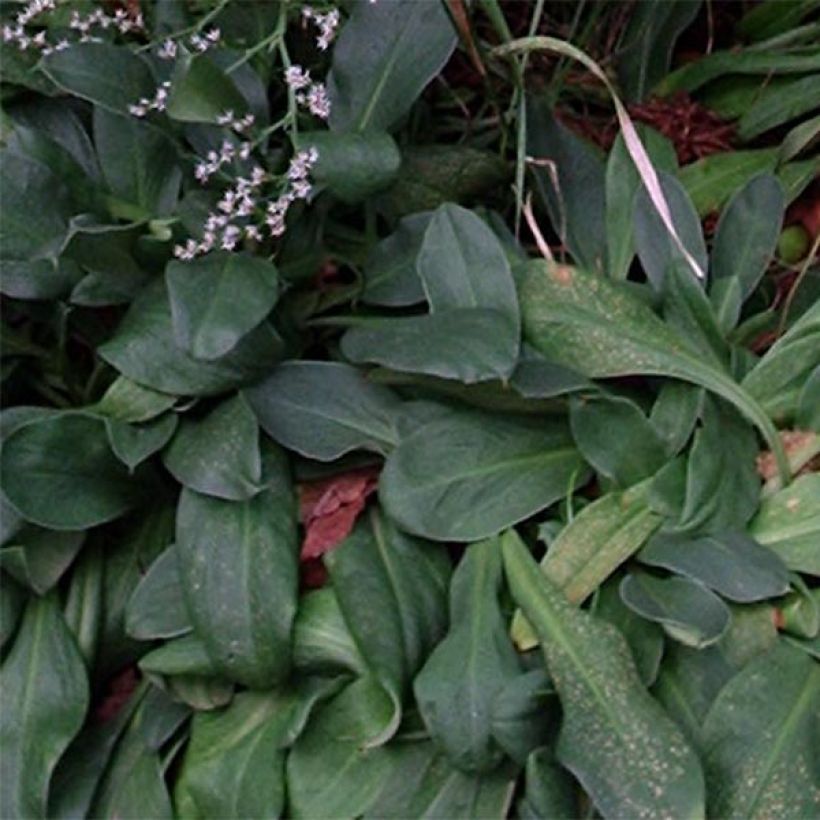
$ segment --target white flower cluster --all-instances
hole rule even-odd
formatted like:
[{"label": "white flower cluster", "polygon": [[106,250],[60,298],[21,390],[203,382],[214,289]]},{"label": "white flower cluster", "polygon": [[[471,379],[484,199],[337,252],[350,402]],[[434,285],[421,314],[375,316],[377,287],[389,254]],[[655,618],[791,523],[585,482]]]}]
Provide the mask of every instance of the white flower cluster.
[{"label": "white flower cluster", "polygon": [[314,148],[298,152],[292,159],[287,172],[288,188],[274,200],[265,203],[264,198],[260,196],[262,187],[270,178],[260,166],[254,167],[249,177],[240,177],[224,192],[215,209],[209,213],[205,221],[201,240],[188,239],[185,244],[174,246],[174,256],[183,261],[191,260],[216,248],[230,251],[234,250],[243,237],[260,242],[263,236],[260,226],[251,220],[264,209],[264,222],[272,238],[280,236],[285,232],[285,217],[290,206],[296,200],[305,199],[310,195],[312,188],[308,178],[310,171],[318,159],[318,151]]},{"label": "white flower cluster", "polygon": [[206,183],[210,177],[219,171],[222,166],[227,164],[238,158],[246,161],[250,156],[252,146],[250,142],[243,141],[238,146],[226,138],[221,144],[219,151],[211,150],[206,154],[206,161],[199,162],[194,169],[195,178],[202,184]]},{"label": "white flower cluster", "polygon": [[[5,43],[16,45],[18,49],[24,51],[30,48],[39,50],[45,55],[64,50],[70,46],[68,39],[62,38],[55,43],[48,41],[46,31],[42,30],[33,36],[26,32],[26,27],[44,13],[52,11],[56,8],[56,0],[31,0],[15,18],[14,23],[3,26],[2,38]],[[123,34],[143,29],[144,23],[141,13],[132,18],[124,8],[117,9],[113,15],[107,15],[103,9],[99,8],[83,16],[77,11],[72,12],[69,22],[69,28],[80,35],[80,42],[100,41],[90,33],[96,28],[104,30],[113,27]]]},{"label": "white flower cluster", "polygon": [[323,83],[311,81],[310,72],[297,65],[291,65],[285,72],[285,80],[288,87],[294,91],[297,104],[307,107],[310,112],[321,119],[327,119],[330,114],[330,100],[326,89]]},{"label": "white flower cluster", "polygon": [[[188,40],[188,45],[191,50],[202,53],[217,45],[221,40],[221,29],[213,27],[200,34],[198,33],[192,34]],[[181,42],[168,38],[162,42],[157,52],[157,56],[161,59],[166,60],[173,60],[178,56]]]},{"label": "white flower cluster", "polygon": [[129,113],[136,117],[145,117],[151,110],[160,111],[165,110],[171,85],[171,81],[164,81],[157,89],[153,98],[141,98],[138,103],[129,105],[128,107]]},{"label": "white flower cluster", "polygon": [[338,9],[334,9],[329,12],[322,14],[309,6],[305,6],[302,10],[303,17],[313,22],[319,30],[316,41],[316,45],[320,50],[324,51],[328,49],[335,36],[335,33],[340,21],[340,14]]}]

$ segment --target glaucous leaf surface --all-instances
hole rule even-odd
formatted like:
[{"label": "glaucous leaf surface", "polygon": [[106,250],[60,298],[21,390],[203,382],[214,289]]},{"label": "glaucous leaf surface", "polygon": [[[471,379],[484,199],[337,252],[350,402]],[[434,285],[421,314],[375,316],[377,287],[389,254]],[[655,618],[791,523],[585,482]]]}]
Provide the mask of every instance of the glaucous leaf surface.
[{"label": "glaucous leaf surface", "polygon": [[578,816],[577,801],[572,777],[568,771],[557,763],[553,749],[546,747],[542,747],[532,752],[527,761],[525,771],[525,791],[516,806],[517,815],[524,820],[541,820],[545,818],[553,818],[557,820],[572,820]]},{"label": "glaucous leaf surface", "polygon": [[136,467],[165,446],[174,434],[179,420],[175,413],[167,413],[139,425],[126,423],[112,418],[105,419],[105,427],[111,449],[118,459],[133,473]]},{"label": "glaucous leaf surface", "polygon": [[242,393],[222,401],[205,415],[197,418],[184,417],[176,434],[163,455],[163,464],[181,484],[200,493],[228,500],[245,500],[256,494],[262,487],[262,465],[258,423]]},{"label": "glaucous leaf surface", "polygon": [[788,570],[776,553],[743,533],[732,531],[696,537],[657,532],[637,556],[643,564],[660,567],[699,581],[723,597],[736,602],[747,603],[784,595],[789,589]]},{"label": "glaucous leaf surface", "polygon": [[170,262],[166,270],[166,276],[175,340],[178,347],[196,358],[211,361],[224,356],[234,349],[243,337],[260,324],[276,303],[279,294],[277,269],[272,262],[247,254],[220,252],[189,262]]},{"label": "glaucous leaf surface", "polygon": [[636,672],[627,644],[612,626],[574,608],[543,575],[514,530],[501,537],[505,572],[511,593],[536,630],[564,712],[557,748],[557,759],[580,781],[603,816],[641,815],[660,818],[668,813],[675,817],[704,816],[704,780],[699,760],[678,728],[645,689]]},{"label": "glaucous leaf surface", "polygon": [[568,492],[572,479],[581,484],[585,475],[583,461],[573,445],[565,425],[557,420],[513,420],[476,412],[454,411],[449,415],[422,426],[402,440],[388,457],[380,481],[380,499],[388,515],[407,531],[435,540],[470,541],[493,535],[557,501]]},{"label": "glaucous leaf surface", "polygon": [[3,784],[0,813],[5,817],[45,817],[49,782],[58,760],[82,725],[89,700],[89,689],[85,666],[73,638],[64,621],[56,593],[46,597],[30,599],[14,642],[2,665],[3,684],[0,699],[0,740],[4,749],[0,766]]},{"label": "glaucous leaf surface", "polygon": [[266,688],[286,678],[289,672],[292,622],[296,611],[297,572],[296,506],[285,454],[280,453],[276,472],[265,490],[248,501],[227,501],[202,495],[184,487],[177,512],[177,551],[183,596],[197,636],[203,641],[215,665],[224,676],[253,688]]},{"label": "glaucous leaf surface", "polygon": [[630,572],[623,580],[620,587],[621,598],[626,605],[639,615],[661,625],[669,636],[688,646],[703,648],[718,641],[730,626],[731,612],[721,599],[699,582],[675,575],[665,578],[656,577],[643,572]]},{"label": "glaucous leaf surface", "polygon": [[266,323],[258,325],[223,357],[208,361],[196,359],[177,344],[170,305],[164,282],[159,278],[145,288],[132,304],[113,337],[98,348],[99,355],[125,376],[143,386],[164,393],[179,395],[214,395],[259,379],[280,357],[282,343],[272,328]]},{"label": "glaucous leaf surface", "polygon": [[492,726],[493,705],[497,696],[519,673],[518,661],[506,633],[506,626],[498,599],[502,582],[502,566],[498,539],[490,539],[470,546],[453,576],[450,593],[450,631],[433,651],[414,681],[414,694],[426,726],[435,743],[442,748],[453,765],[463,771],[480,773],[493,769],[502,760],[502,750],[493,735]]},{"label": "glaucous leaf surface", "polygon": [[328,81],[331,100],[330,128],[336,132],[361,131],[369,128],[389,130],[401,119],[427,84],[441,69],[456,45],[456,33],[442,4],[421,4],[408,0],[400,0],[387,6],[362,1],[356,3],[334,49],[332,67]]},{"label": "glaucous leaf surface", "polygon": [[121,516],[140,499],[139,488],[110,449],[103,420],[82,412],[65,412],[21,426],[5,440],[2,455],[2,469],[5,476],[4,491],[8,499],[26,519],[41,526],[61,530],[82,530]]}]

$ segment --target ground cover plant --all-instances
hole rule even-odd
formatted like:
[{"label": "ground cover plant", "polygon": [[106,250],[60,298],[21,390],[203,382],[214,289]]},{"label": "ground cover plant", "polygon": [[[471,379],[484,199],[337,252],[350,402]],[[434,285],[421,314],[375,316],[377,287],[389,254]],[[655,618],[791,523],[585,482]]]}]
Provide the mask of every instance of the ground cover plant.
[{"label": "ground cover plant", "polygon": [[817,133],[820,129],[820,19],[816,2],[361,0],[332,4],[242,0],[0,3],[3,49],[0,257],[3,269],[0,817],[810,818],[820,816],[820,291]]}]

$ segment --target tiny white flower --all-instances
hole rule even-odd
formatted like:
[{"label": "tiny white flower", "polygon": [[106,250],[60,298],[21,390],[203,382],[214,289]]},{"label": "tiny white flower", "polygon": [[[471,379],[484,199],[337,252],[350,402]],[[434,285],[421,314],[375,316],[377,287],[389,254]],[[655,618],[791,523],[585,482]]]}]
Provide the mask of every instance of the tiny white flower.
[{"label": "tiny white flower", "polygon": [[178,48],[176,42],[171,39],[166,39],[159,48],[158,53],[158,58],[165,60],[172,60],[177,56]]},{"label": "tiny white flower", "polygon": [[296,91],[303,89],[309,86],[311,82],[309,71],[304,70],[300,65],[293,65],[285,70],[285,81],[289,88]]}]

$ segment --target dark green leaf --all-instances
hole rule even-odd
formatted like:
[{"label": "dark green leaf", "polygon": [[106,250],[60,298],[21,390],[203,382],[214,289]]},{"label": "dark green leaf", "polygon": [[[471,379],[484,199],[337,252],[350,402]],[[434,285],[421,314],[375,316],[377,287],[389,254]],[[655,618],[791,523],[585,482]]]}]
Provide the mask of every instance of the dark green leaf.
[{"label": "dark green leaf", "polygon": [[147,63],[129,48],[101,42],[73,43],[69,49],[54,52],[43,59],[43,67],[47,76],[63,89],[73,95],[88,100],[109,110],[128,115],[128,106],[139,102],[141,98],[154,98],[155,84]]},{"label": "dark green leaf", "polygon": [[257,326],[249,333],[224,357],[211,361],[198,360],[176,345],[170,305],[163,280],[155,280],[137,298],[120,324],[113,338],[98,348],[99,355],[132,381],[161,392],[184,395],[209,395],[223,392],[258,378],[279,358],[282,343],[273,329],[266,323]]},{"label": "dark green leaf", "polygon": [[139,499],[139,488],[129,477],[127,470],[110,451],[103,420],[78,412],[67,412],[25,425],[6,439],[2,454],[2,469],[6,478],[4,490],[12,504],[30,521],[51,529],[76,530],[88,528],[121,516]]},{"label": "dark green leaf", "polygon": [[129,599],[125,613],[125,627],[128,634],[139,640],[176,637],[188,633],[192,628],[190,618],[184,603],[179,573],[177,551],[175,546],[171,545],[151,565]]},{"label": "dark green leaf", "polygon": [[25,607],[27,596],[26,591],[5,572],[0,572],[0,653],[4,650],[8,641],[14,634]]},{"label": "dark green leaf", "polygon": [[229,111],[241,116],[247,109],[245,100],[230,77],[219,68],[209,55],[188,55],[176,62],[166,109],[168,117],[185,122],[215,123],[221,115]]},{"label": "dark green leaf", "polygon": [[689,384],[680,382],[666,382],[661,389],[649,415],[651,423],[664,442],[667,455],[674,456],[682,449],[689,439],[702,410],[703,398],[703,391]]},{"label": "dark green leaf", "polygon": [[642,617],[661,624],[666,632],[674,639],[688,646],[699,648],[705,647],[718,641],[729,627],[731,614],[727,606],[715,595],[700,583],[677,576],[662,579],[643,573],[631,573],[624,578],[620,591],[623,602]]},{"label": "dark green leaf", "polygon": [[177,515],[177,547],[181,582],[186,604],[197,635],[203,640],[214,663],[224,676],[255,688],[266,688],[287,677],[290,665],[291,629],[296,607],[297,573],[296,510],[286,457],[280,452],[276,472],[268,489],[248,501],[235,502],[216,499],[183,488]]},{"label": "dark green leaf", "polygon": [[325,188],[342,201],[348,203],[360,202],[386,188],[394,179],[399,169],[401,158],[398,147],[392,137],[384,131],[369,131],[358,133],[339,133],[324,131],[309,132],[299,135],[299,148],[315,147],[318,151],[319,159],[310,173],[318,187]]},{"label": "dark green leaf", "polygon": [[725,532],[696,538],[664,533],[655,534],[638,555],[639,560],[648,565],[661,567],[699,581],[729,600],[746,603],[781,595],[788,591],[789,586],[787,569],[775,552],[758,544],[755,540],[740,532]]},{"label": "dark green leaf", "polygon": [[577,263],[591,270],[603,271],[606,252],[605,227],[605,170],[603,162],[591,146],[555,119],[546,101],[531,100],[527,108],[527,155],[552,163],[552,169],[535,167],[534,172],[538,192],[549,213],[553,228],[569,249]]},{"label": "dark green leaf", "polygon": [[89,669],[95,664],[100,632],[103,619],[104,559],[102,547],[96,540],[84,549],[73,567],[64,608],[64,616],[67,624],[74,634],[81,653]]},{"label": "dark green leaf", "polygon": [[820,666],[806,655],[782,643],[776,649],[752,662],[722,689],[706,718],[704,726],[704,766],[709,787],[709,815],[717,817],[812,817],[820,810],[820,792],[817,787],[816,756],[820,734]]},{"label": "dark green leaf", "polygon": [[498,602],[502,576],[501,559],[498,540],[494,539],[471,545],[453,576],[450,600],[450,630],[446,638],[435,648],[414,683],[414,691],[420,712],[433,739],[444,750],[454,766],[468,772],[487,772],[499,763],[502,753],[492,731],[492,710],[496,696],[520,673],[516,655],[506,636],[506,626]]},{"label": "dark green leaf", "polygon": [[542,747],[531,754],[527,761],[525,773],[526,791],[516,807],[518,815],[522,820],[575,820],[579,815],[577,795],[574,781],[569,773],[555,761],[555,752],[549,747]]},{"label": "dark green leaf", "polygon": [[0,800],[0,815],[10,818],[44,817],[50,778],[58,760],[82,725],[89,700],[88,686],[84,664],[73,638],[62,616],[56,594],[43,598],[32,598],[27,606],[22,625],[2,666],[3,681],[0,714],[0,744],[3,750],[1,763],[3,787]]},{"label": "dark green leaf", "polygon": [[331,128],[335,131],[374,129],[390,129],[407,112],[428,82],[438,73],[456,46],[456,34],[444,7],[441,3],[420,4],[409,0],[400,0],[388,6],[358,1],[333,50],[333,65],[328,80],[331,99]]},{"label": "dark green leaf", "polygon": [[197,359],[213,360],[229,354],[245,336],[262,322],[276,303],[278,296],[278,272],[270,261],[246,254],[219,252],[188,262],[171,262],[165,270],[176,344]]},{"label": "dark green leaf", "polygon": [[203,641],[194,634],[187,634],[164,642],[157,648],[142,656],[139,661],[139,670],[148,675],[177,676],[191,676],[214,677],[219,671],[213,661]]},{"label": "dark green leaf", "polygon": [[408,435],[388,457],[380,482],[380,497],[387,513],[408,531],[436,540],[470,541],[490,536],[548,506],[569,492],[572,480],[582,484],[585,474],[583,463],[563,424],[552,420],[513,420],[476,412],[453,411]]},{"label": "dark green leaf", "polygon": [[501,539],[505,570],[510,590],[538,634],[564,712],[557,750],[558,761],[575,774],[603,816],[698,817],[704,814],[704,784],[699,762],[681,732],[646,691],[636,672],[625,641],[614,628],[573,607],[545,577],[516,534],[512,530]]},{"label": "dark green leaf", "polygon": [[386,388],[369,383],[361,372],[346,364],[314,361],[300,361],[281,364],[261,383],[245,391],[248,400],[264,430],[280,444],[305,456],[322,461],[331,461],[355,449],[365,449],[386,455],[397,441],[393,425],[400,403],[394,394]]},{"label": "dark green leaf", "polygon": [[178,196],[182,173],[177,164],[175,146],[162,132],[129,115],[114,114],[102,107],[94,107],[94,140],[102,171],[109,189],[114,196],[141,209],[146,218],[168,215],[173,209]]},{"label": "dark green leaf", "polygon": [[785,85],[769,90],[764,88],[754,104],[743,114],[738,124],[738,136],[745,141],[751,140],[764,132],[790,121],[817,108],[817,102],[820,97],[820,73],[796,79]]},{"label": "dark green leaf", "polygon": [[174,434],[178,423],[178,416],[174,413],[167,413],[141,425],[135,425],[110,418],[105,420],[106,433],[112,450],[119,460],[133,472],[137,466],[166,445]]},{"label": "dark green leaf", "polygon": [[205,416],[197,419],[184,419],[177,433],[163,456],[163,464],[181,484],[200,493],[228,500],[244,500],[251,497],[261,489],[262,471],[258,424],[242,393],[221,402]]},{"label": "dark green leaf", "polygon": [[148,421],[160,415],[173,406],[176,401],[176,396],[164,394],[142,386],[120,375],[111,385],[98,403],[91,408],[95,412],[123,422],[136,423]]},{"label": "dark green leaf", "polygon": [[59,532],[28,526],[19,531],[0,551],[0,566],[20,583],[30,588],[38,595],[43,595],[53,587],[74,560],[82,545],[85,533],[81,532]]}]

